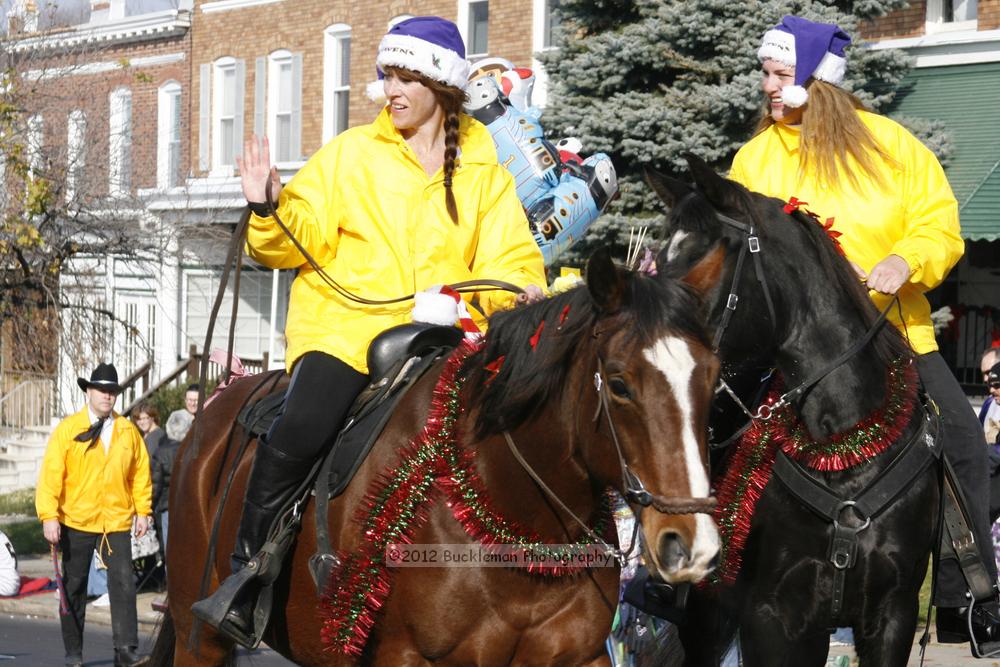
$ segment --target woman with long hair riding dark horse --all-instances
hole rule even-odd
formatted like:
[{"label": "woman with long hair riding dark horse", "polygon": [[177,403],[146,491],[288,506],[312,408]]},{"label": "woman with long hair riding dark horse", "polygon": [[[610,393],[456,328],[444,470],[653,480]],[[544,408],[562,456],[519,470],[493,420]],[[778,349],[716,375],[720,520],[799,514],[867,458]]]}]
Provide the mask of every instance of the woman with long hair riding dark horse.
[{"label": "woman with long hair riding dark horse", "polygon": [[[367,382],[366,350],[377,333],[410,320],[412,303],[366,305],[350,300],[333,289],[269,215],[268,196],[278,197],[277,213],[310,257],[343,288],[369,300],[387,300],[438,285],[483,278],[505,281],[525,289],[517,298],[522,301],[541,299],[544,274],[541,254],[535,244],[509,172],[498,163],[492,139],[484,126],[461,112],[468,73],[464,44],[455,24],[437,17],[412,17],[393,26],[380,44],[376,61],[379,80],[371,89],[383,92],[388,103],[372,124],[347,130],[316,152],[283,190],[270,159],[267,140],[248,139],[239,165],[244,193],[252,209],[247,244],[250,256],[268,267],[299,269],[291,290],[288,318],[286,364],[293,373],[282,412],[256,452],[232,562],[234,573],[246,566],[264,543],[270,524],[341,425],[354,399]],[[252,592],[234,600],[218,630],[243,645],[254,644],[251,618]],[[498,292],[480,292],[479,305],[488,313],[510,306],[516,297]],[[221,600],[209,600],[194,607],[195,614],[209,621],[208,611]]]},{"label": "woman with long hair riding dark horse", "polygon": [[[901,308],[889,310],[890,321],[902,331],[914,353],[922,386],[942,413],[944,451],[968,500],[974,536],[992,583],[998,578],[990,540],[988,460],[981,433],[962,390],[938,351],[926,292],[938,286],[964,253],[956,202],[941,166],[930,150],[898,123],[865,109],[858,99],[839,86],[847,66],[843,51],[851,39],[836,26],[789,16],[766,34],[758,52],[768,108],[753,139],[738,152],[729,177],[757,192],[784,198],[794,195],[825,220],[832,219],[845,254],[870,291],[876,307],[883,310],[896,295]],[[969,642],[965,613],[967,585],[955,561],[945,559],[940,567],[935,603],[939,642]],[[994,598],[991,604],[979,606],[971,621],[979,642],[1000,640],[1000,620]]]},{"label": "woman with long hair riding dark horse", "polygon": [[[973,530],[990,582],[995,580],[985,513],[985,450],[965,398],[937,351],[925,292],[940,283],[962,253],[956,204],[938,161],[919,141],[894,122],[865,110],[859,101],[841,88],[849,39],[837,26],[788,17],[766,34],[760,50],[768,108],[756,136],[737,154],[730,177],[777,200],[750,193],[693,160],[696,191],[654,175],[650,182],[672,209],[659,265],[670,276],[722,246],[728,266],[714,299],[714,322],[723,324],[716,338],[724,364],[750,359],[769,359],[779,370],[782,383],[752,417],[749,431],[739,440],[720,488],[720,525],[725,539],[719,580],[734,585],[715,602],[728,607],[722,621],[738,625],[746,664],[780,665],[823,664],[830,627],[853,626],[859,656],[865,665],[906,665],[915,629],[918,593],[934,541],[937,491],[930,467],[917,474],[874,517],[860,516],[850,505],[838,524],[818,518],[815,509],[770,474],[785,457],[842,499],[862,495],[913,447],[920,423],[914,403],[916,374],[941,412],[943,447],[972,503]],[[965,641],[966,585],[956,563],[944,561],[937,599],[939,640]],[[978,642],[996,640],[995,600],[990,595],[971,617]],[[708,645],[701,637],[690,641],[692,664],[711,664],[721,647]],[[896,327],[877,329],[875,315],[885,310]],[[696,613],[712,606],[705,595],[695,597]],[[837,542],[845,525],[851,539]],[[721,637],[733,628],[715,628]]]}]

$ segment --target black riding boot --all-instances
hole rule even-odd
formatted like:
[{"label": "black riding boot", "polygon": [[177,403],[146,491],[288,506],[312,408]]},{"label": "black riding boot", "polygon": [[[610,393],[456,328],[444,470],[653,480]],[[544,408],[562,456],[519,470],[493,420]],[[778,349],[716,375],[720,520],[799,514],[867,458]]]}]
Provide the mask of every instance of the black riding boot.
[{"label": "black riding boot", "polygon": [[[248,482],[243,510],[231,559],[232,573],[212,595],[192,606],[192,613],[238,643],[245,646],[256,645],[257,638],[254,628],[253,613],[260,587],[253,579],[255,575],[243,571],[267,540],[268,533],[278,514],[288,502],[311,468],[314,460],[293,457],[270,446],[261,440],[256,452]],[[247,583],[235,585],[238,579]],[[223,610],[225,615],[219,620]]]}]

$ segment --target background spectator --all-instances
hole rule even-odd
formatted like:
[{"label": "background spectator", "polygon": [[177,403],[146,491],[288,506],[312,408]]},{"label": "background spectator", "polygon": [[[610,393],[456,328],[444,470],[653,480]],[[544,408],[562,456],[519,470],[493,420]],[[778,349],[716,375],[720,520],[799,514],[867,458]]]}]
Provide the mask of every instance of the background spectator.
[{"label": "background spectator", "polygon": [[169,519],[168,512],[168,503],[169,489],[172,469],[180,443],[170,438],[165,438],[158,449],[152,465],[153,505],[153,509],[160,528],[160,543],[165,562],[165,554]]},{"label": "background spectator", "polygon": [[183,440],[190,428],[197,410],[198,397],[200,388],[198,383],[190,384],[185,393],[185,405],[183,409],[176,410],[169,415],[165,427],[167,437],[178,442]]},{"label": "background spectator", "polygon": [[979,412],[979,421],[985,425],[987,412],[993,407],[997,405],[997,399],[993,391],[990,387],[989,374],[991,370],[996,364],[1000,363],[1000,347],[992,347],[985,350],[981,358],[980,366],[984,383],[987,385],[987,396],[982,405]]},{"label": "background spectator", "polygon": [[17,560],[16,553],[12,544],[6,534],[0,531],[0,597],[17,595],[20,589],[20,578],[17,568]]},{"label": "background spectator", "polygon": [[134,424],[112,411],[117,395],[122,391],[115,366],[102,363],[93,371],[89,381],[78,377],[78,385],[86,392],[87,403],[80,411],[62,420],[49,439],[36,490],[36,509],[46,540],[62,552],[63,592],[68,612],[60,615],[66,665],[83,667],[83,635],[86,611],[86,592],[91,561],[96,548],[107,568],[116,667],[134,667],[146,663],[147,657],[137,655],[138,639],[135,580],[132,565],[132,528],[139,538],[147,532],[151,510],[150,464],[142,436]]},{"label": "background spectator", "polygon": [[135,421],[143,436],[150,461],[154,459],[158,448],[167,436],[165,432],[159,425],[160,414],[156,407],[146,401],[135,408]]}]

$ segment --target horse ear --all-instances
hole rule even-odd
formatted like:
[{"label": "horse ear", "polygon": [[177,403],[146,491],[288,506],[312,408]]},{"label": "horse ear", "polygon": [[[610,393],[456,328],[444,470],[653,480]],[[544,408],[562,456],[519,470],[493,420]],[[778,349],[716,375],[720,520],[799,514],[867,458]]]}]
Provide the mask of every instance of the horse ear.
[{"label": "horse ear", "polygon": [[714,248],[704,255],[701,260],[682,277],[681,281],[692,287],[697,293],[703,297],[718,284],[724,264],[725,256],[725,250],[721,244],[716,244]]},{"label": "horse ear", "polygon": [[738,208],[739,204],[737,199],[733,196],[739,186],[716,173],[704,160],[691,153],[685,153],[684,157],[687,162],[694,181],[697,187],[716,208]]},{"label": "horse ear", "polygon": [[607,248],[603,247],[595,251],[588,261],[586,267],[586,281],[589,293],[597,306],[602,312],[611,313],[617,311],[621,306],[624,300],[625,288],[624,280],[621,273],[615,265]]},{"label": "horse ear", "polygon": [[659,198],[668,208],[672,208],[686,195],[691,192],[691,187],[683,182],[649,168],[645,167],[643,171],[645,179],[654,192]]}]

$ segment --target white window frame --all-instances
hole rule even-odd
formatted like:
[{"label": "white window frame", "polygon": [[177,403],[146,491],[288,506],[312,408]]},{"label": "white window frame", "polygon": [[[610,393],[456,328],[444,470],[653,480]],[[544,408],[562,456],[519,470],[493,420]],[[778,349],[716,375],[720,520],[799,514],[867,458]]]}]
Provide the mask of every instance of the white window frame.
[{"label": "white window frame", "polygon": [[[164,189],[181,185],[181,173],[183,156],[182,145],[182,128],[180,124],[183,112],[182,105],[182,88],[180,83],[174,80],[169,80],[160,86],[157,93],[157,187]],[[171,165],[171,152],[176,155],[176,161]],[[180,114],[176,116],[173,112],[175,103]]]},{"label": "white window frame", "polygon": [[467,53],[467,57],[471,62],[488,56],[489,48],[488,31],[489,33],[489,19],[487,19],[487,51],[482,53],[473,51],[473,45],[471,41],[470,26],[471,13],[470,9],[470,5],[485,2],[488,10],[489,0],[459,0],[457,10],[457,24],[461,35],[466,46]]},{"label": "white window frame", "polygon": [[[236,123],[236,114],[241,112],[242,106],[236,98],[236,92],[239,88],[236,80],[237,70],[235,58],[226,56],[218,59],[212,65],[211,116],[211,132],[212,151],[211,158],[212,174],[217,175],[232,176],[234,169],[236,155],[240,154],[240,138],[235,136]],[[226,92],[223,88],[226,71],[232,71],[232,90],[228,92],[233,98],[233,115],[223,114],[222,103]],[[232,141],[232,155],[228,161],[224,161],[223,150],[223,136],[222,127],[225,120],[231,121]]]},{"label": "white window frame", "polygon": [[44,120],[42,114],[34,114],[28,118],[27,122],[26,143],[26,153],[29,170],[28,173],[29,179],[33,181],[36,176],[42,173],[44,169],[44,157],[43,153],[44,141]]},{"label": "white window frame", "polygon": [[[267,110],[266,133],[269,138],[271,160],[276,163],[284,163],[296,160],[299,156],[291,155],[293,124],[293,87],[294,83],[293,68],[293,54],[287,50],[278,50],[268,55],[267,88]],[[288,132],[283,146],[278,131],[280,116],[287,116]],[[287,96],[282,96],[283,78],[287,74]]]},{"label": "white window frame", "polygon": [[[277,309],[271,309],[271,299],[264,299],[264,292],[274,290],[273,272],[244,268],[241,277],[240,309],[237,315],[236,333],[233,352],[246,358],[259,358],[264,351],[269,351],[270,328],[274,328],[281,340],[270,362],[284,362],[287,343],[281,334],[287,322],[287,308],[291,283],[295,276],[293,271],[279,271],[278,294],[271,297],[277,299]],[[193,331],[191,319],[195,317],[207,320],[221,277],[221,268],[184,268],[181,277],[181,349],[185,350],[193,343],[203,348],[205,331]],[[224,296],[216,325],[218,330],[228,330],[232,301],[232,284],[230,283]],[[205,280],[209,283],[193,296],[192,280]],[[193,312],[194,302],[197,298],[206,308],[199,312]],[[273,311],[277,321],[268,322]]]},{"label": "white window frame", "polygon": [[932,34],[941,32],[974,31],[978,30],[978,0],[976,0],[977,5],[974,11],[976,17],[972,19],[946,22],[944,19],[944,13],[945,3],[949,3],[953,0],[927,0],[926,7],[926,14],[925,33]]},{"label": "white window frame", "polygon": [[[547,34],[546,25],[552,0],[532,0],[532,53],[547,52],[557,50],[555,46],[545,44]],[[535,76],[531,99],[532,105],[543,109],[547,102],[548,76],[542,64],[538,59],[533,57],[531,66]]]},{"label": "white window frame", "polygon": [[[350,72],[351,26],[344,24],[335,24],[326,28],[324,32],[323,122],[322,139],[324,144],[348,127],[349,121],[350,90],[351,86]],[[348,55],[347,81],[343,80],[344,69],[343,52],[345,39],[347,41]],[[347,106],[348,122],[342,128],[338,122],[345,105]]]},{"label": "white window frame", "polygon": [[126,87],[119,87],[109,94],[109,154],[108,187],[110,195],[127,195],[131,187],[132,157],[132,91]]},{"label": "white window frame", "polygon": [[79,190],[83,185],[84,171],[86,163],[86,115],[84,111],[78,109],[70,112],[67,122],[67,157],[65,181],[65,196],[67,202],[72,202],[77,195]]}]

